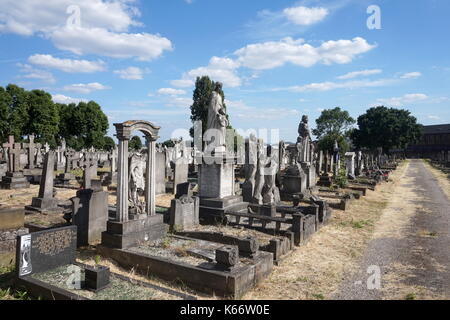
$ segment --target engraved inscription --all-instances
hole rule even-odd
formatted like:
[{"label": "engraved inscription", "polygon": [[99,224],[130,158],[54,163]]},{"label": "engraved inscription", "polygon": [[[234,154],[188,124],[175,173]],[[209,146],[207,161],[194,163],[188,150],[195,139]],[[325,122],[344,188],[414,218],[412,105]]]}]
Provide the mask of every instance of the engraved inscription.
[{"label": "engraved inscription", "polygon": [[48,255],[53,256],[62,252],[71,246],[72,238],[74,236],[74,232],[69,229],[65,229],[67,230],[62,230],[44,234],[37,236],[33,244],[33,248],[36,247],[40,254]]}]

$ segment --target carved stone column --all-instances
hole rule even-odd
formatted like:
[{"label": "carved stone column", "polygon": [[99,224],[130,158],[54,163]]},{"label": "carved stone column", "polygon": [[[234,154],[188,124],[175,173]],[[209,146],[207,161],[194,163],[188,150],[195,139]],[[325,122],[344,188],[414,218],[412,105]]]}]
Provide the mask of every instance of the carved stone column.
[{"label": "carved stone column", "polygon": [[119,141],[118,154],[118,168],[117,195],[116,216],[116,220],[120,222],[125,222],[129,220],[128,211],[128,151],[129,137],[125,136],[118,136]]},{"label": "carved stone column", "polygon": [[145,184],[146,213],[150,216],[156,215],[155,197],[156,193],[155,165],[156,157],[156,142],[151,136],[146,136],[147,150],[148,148],[147,159],[147,163],[146,172],[147,172]]}]

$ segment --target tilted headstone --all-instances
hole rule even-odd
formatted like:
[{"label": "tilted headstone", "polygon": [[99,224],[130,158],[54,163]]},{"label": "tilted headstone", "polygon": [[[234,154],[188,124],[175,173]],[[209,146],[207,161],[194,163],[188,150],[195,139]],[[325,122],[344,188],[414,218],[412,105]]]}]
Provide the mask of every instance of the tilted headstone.
[{"label": "tilted headstone", "polygon": [[40,185],[39,193],[38,197],[33,198],[31,206],[27,206],[26,209],[31,210],[42,212],[53,211],[62,211],[58,206],[58,200],[53,197],[54,178],[54,174],[55,152],[50,150],[45,156],[44,165]]}]

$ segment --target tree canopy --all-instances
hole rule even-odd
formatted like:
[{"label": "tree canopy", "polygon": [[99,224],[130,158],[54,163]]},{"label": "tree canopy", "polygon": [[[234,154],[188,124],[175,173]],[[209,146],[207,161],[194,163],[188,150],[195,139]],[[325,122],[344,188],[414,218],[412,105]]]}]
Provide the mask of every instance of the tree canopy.
[{"label": "tree canopy", "polygon": [[[197,77],[193,94],[193,103],[190,108],[191,110],[191,122],[202,121],[202,126],[203,134],[207,131],[207,124],[208,108],[210,100],[211,95],[215,87],[216,82],[212,81],[208,76],[204,76],[200,77]],[[194,129],[191,127],[190,132],[191,137],[194,137]],[[220,94],[225,101],[225,95],[222,89]],[[226,106],[224,102],[224,107],[226,110]]]},{"label": "tree canopy", "polygon": [[316,128],[312,132],[318,139],[319,149],[324,150],[331,151],[333,150],[335,141],[337,141],[341,152],[346,152],[349,146],[346,140],[355,121],[349,114],[347,111],[343,110],[339,107],[332,109],[323,110],[320,116],[316,121]]},{"label": "tree canopy", "polygon": [[130,139],[129,144],[129,149],[134,151],[138,151],[138,150],[142,149],[143,145],[141,140],[139,136],[134,136]]},{"label": "tree canopy", "polygon": [[351,136],[354,144],[360,148],[367,148],[373,150],[379,148],[383,148],[384,152],[389,152],[390,149],[397,148],[406,148],[409,144],[417,142],[420,138],[422,133],[421,125],[417,123],[417,119],[411,115],[410,111],[402,109],[389,108],[382,106],[378,106],[370,109],[358,118],[358,128],[353,131]]},{"label": "tree canopy", "polygon": [[41,90],[34,90],[28,91],[10,83],[6,88],[0,87],[0,139],[5,142],[9,134],[14,136],[17,141],[21,141],[24,136],[34,134],[38,143],[47,143],[52,147],[56,147],[64,137],[68,146],[77,150],[93,147],[100,149],[110,147],[112,138],[106,137],[107,130],[109,126],[107,117],[97,103],[93,101],[67,105],[54,103],[50,94]]}]

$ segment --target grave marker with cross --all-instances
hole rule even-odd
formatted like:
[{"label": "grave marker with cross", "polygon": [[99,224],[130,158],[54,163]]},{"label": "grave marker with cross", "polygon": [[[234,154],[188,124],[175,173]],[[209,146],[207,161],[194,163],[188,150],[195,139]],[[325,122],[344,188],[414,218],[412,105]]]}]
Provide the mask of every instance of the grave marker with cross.
[{"label": "grave marker with cross", "polygon": [[14,140],[14,136],[10,135],[8,138],[8,142],[3,144],[3,148],[8,148],[9,161],[8,162],[8,168],[9,172],[16,172],[20,170],[20,160],[21,144],[19,143],[15,143]]},{"label": "grave marker with cross", "polygon": [[28,169],[34,169],[35,167],[35,152],[36,148],[40,148],[40,144],[35,144],[34,142],[35,136],[33,135],[29,135],[29,143],[23,143],[22,145],[23,147],[28,149]]}]

